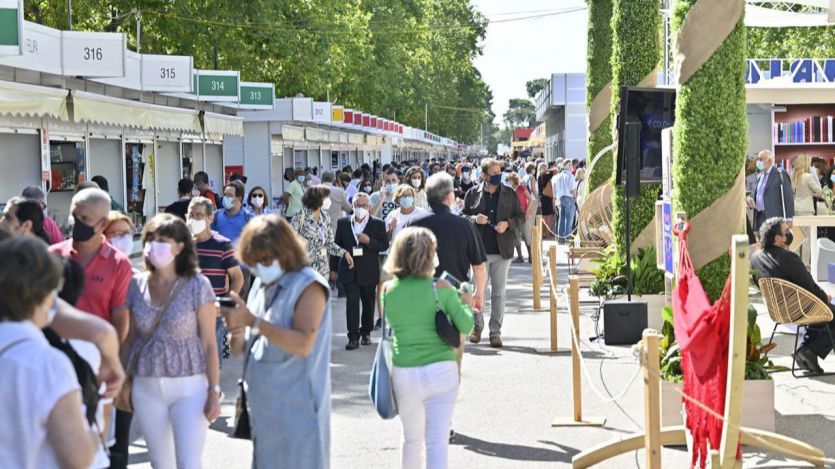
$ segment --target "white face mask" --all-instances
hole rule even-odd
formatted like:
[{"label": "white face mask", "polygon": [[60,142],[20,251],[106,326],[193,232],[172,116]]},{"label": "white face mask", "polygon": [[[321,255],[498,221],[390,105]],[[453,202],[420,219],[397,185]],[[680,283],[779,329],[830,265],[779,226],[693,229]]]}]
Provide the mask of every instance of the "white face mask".
[{"label": "white face mask", "polygon": [[251,199],[251,202],[254,207],[259,208],[263,206],[264,204],[264,197],[253,196]]},{"label": "white face mask", "polygon": [[186,223],[192,235],[196,236],[205,231],[207,224],[205,220],[188,219]]},{"label": "white face mask", "polygon": [[421,184],[421,179],[417,178],[413,179],[411,179],[411,182],[414,188],[419,188]]},{"label": "white face mask", "polygon": [[354,209],[354,214],[356,219],[361,221],[365,219],[366,218],[368,214],[368,210],[364,208],[360,207],[358,207]]},{"label": "white face mask", "polygon": [[121,236],[115,237],[110,239],[110,244],[116,249],[125,254],[131,255],[133,248],[134,242],[132,234],[126,234]]},{"label": "white face mask", "polygon": [[330,198],[327,198],[323,201],[322,206],[322,210],[328,211],[330,208],[332,204],[332,202]]},{"label": "white face mask", "polygon": [[256,276],[261,280],[263,284],[268,285],[275,283],[283,274],[283,271],[278,261],[276,259],[271,265],[267,265],[259,263],[254,266],[251,269]]}]

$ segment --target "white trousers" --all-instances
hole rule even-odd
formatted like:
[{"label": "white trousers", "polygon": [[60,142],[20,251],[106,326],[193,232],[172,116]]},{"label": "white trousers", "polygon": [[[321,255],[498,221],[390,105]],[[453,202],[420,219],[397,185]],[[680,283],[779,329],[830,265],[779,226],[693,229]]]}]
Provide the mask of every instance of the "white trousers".
[{"label": "white trousers", "polygon": [[422,467],[422,456],[424,444],[426,448],[427,458],[426,469],[446,469],[448,465],[447,457],[450,425],[459,387],[458,367],[455,361],[442,361],[419,367],[393,367],[392,374],[393,385],[399,413],[403,426],[403,438],[401,459],[402,469],[418,469]]},{"label": "white trousers", "polygon": [[203,450],[209,423],[203,412],[208,392],[208,381],[205,374],[184,377],[170,378],[134,377],[132,395],[134,410],[134,416],[147,443],[151,464],[154,469],[178,468],[183,469],[200,468]]}]

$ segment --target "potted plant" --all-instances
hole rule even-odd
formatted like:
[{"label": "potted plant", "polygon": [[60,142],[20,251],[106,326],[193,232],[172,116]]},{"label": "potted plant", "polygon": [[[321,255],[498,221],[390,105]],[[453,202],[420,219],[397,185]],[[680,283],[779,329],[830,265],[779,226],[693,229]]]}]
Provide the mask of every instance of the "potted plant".
[{"label": "potted plant", "polygon": [[603,301],[625,294],[627,281],[625,263],[618,253],[614,246],[609,246],[605,248],[603,257],[592,261],[597,264],[599,268],[591,270],[596,279],[589,286],[590,294],[599,298]]},{"label": "potted plant", "polygon": [[[763,346],[761,342],[761,331],[756,322],[757,311],[749,304],[748,312],[747,345],[745,379],[743,395],[742,426],[774,432],[775,424],[774,393],[774,384],[769,372],[781,370],[764,355],[776,345],[774,344]],[[662,310],[663,324],[661,332],[662,337],[659,343],[661,360],[660,369],[662,378],[661,395],[661,426],[683,425],[683,402],[676,389],[681,389],[682,378],[680,349],[675,341],[672,306],[665,306]]]}]

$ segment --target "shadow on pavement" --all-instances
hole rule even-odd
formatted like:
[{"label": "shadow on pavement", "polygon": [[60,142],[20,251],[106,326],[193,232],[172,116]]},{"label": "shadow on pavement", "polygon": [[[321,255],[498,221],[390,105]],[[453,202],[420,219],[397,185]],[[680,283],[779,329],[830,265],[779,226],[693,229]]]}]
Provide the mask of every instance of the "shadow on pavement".
[{"label": "shadow on pavement", "polygon": [[464,446],[465,450],[471,451],[482,455],[505,459],[521,461],[560,462],[570,463],[573,456],[579,453],[578,449],[560,445],[554,442],[540,440],[539,443],[559,448],[560,451],[546,448],[490,442],[461,434],[456,434],[451,444],[457,446]]}]

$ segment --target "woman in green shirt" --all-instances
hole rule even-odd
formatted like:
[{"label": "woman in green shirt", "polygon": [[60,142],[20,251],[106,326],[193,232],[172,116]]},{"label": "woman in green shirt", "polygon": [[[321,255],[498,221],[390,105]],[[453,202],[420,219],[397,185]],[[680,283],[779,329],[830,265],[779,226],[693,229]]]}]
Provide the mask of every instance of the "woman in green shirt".
[{"label": "woman in green shirt", "polygon": [[459,381],[455,350],[438,336],[435,325],[436,293],[438,304],[462,334],[468,334],[473,329],[472,295],[455,291],[447,281],[434,281],[432,277],[438,262],[436,251],[437,240],[428,229],[411,227],[402,230],[395,240],[384,268],[396,278],[384,285],[381,301],[386,320],[393,331],[393,360],[392,381],[400,417],[404,428],[401,461],[403,469],[422,468],[422,452],[425,444],[427,456],[426,468],[446,468],[450,422],[457,396]]}]

